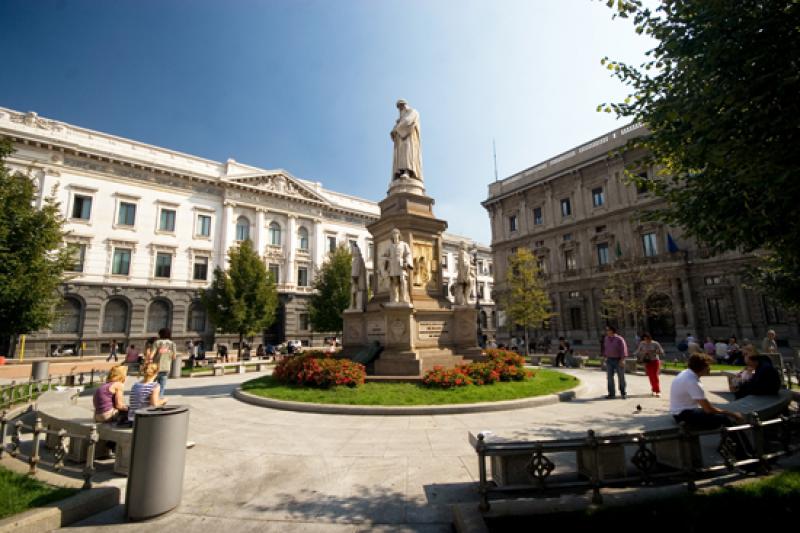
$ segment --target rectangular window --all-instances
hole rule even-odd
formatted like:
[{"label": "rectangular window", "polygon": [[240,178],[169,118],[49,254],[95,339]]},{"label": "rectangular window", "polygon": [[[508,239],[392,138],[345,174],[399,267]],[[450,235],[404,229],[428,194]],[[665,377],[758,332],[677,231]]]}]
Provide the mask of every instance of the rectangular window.
[{"label": "rectangular window", "polygon": [[89,220],[91,215],[92,201],[92,197],[83,195],[75,194],[73,201],[72,218],[74,219]]},{"label": "rectangular window", "polygon": [[595,232],[598,233],[603,233],[606,229],[606,225],[595,226]]},{"label": "rectangular window", "polygon": [[704,278],[705,285],[716,285],[721,284],[722,280],[723,279],[719,276],[708,276]]},{"label": "rectangular window", "polygon": [[367,246],[367,261],[369,261],[373,259],[374,255],[374,243],[368,241]]},{"label": "rectangular window", "polygon": [[518,230],[517,229],[517,215],[512,215],[508,217],[509,225],[509,231],[513,232]]},{"label": "rectangular window", "polygon": [[579,298],[580,294],[579,291],[571,291],[567,294],[569,294],[569,298],[574,299],[575,299]]},{"label": "rectangular window", "polygon": [[121,248],[115,248],[112,263],[112,275],[129,275],[131,256],[131,249]]},{"label": "rectangular window", "polygon": [[441,264],[442,268],[446,270],[448,267],[448,255],[444,254],[441,259]]},{"label": "rectangular window", "polygon": [[567,233],[563,235],[563,241],[566,242],[571,241],[572,239],[572,235],[571,233]]},{"label": "rectangular window", "polygon": [[87,245],[85,244],[72,244],[70,245],[74,250],[74,262],[69,266],[67,270],[71,272],[84,272],[84,264]]},{"label": "rectangular window", "polygon": [[271,275],[272,275],[273,280],[277,285],[280,281],[280,268],[279,264],[271,263],[270,263],[268,268]]},{"label": "rectangular window", "polygon": [[644,171],[637,174],[635,182],[637,194],[644,194],[648,192],[650,180],[647,171]]},{"label": "rectangular window", "polygon": [[602,266],[609,264],[609,250],[608,243],[602,243],[597,245],[597,257],[598,265]]},{"label": "rectangular window", "polygon": [[358,241],[353,239],[350,239],[349,242],[349,248],[351,251],[354,247],[358,246]]},{"label": "rectangular window", "polygon": [[485,299],[485,291],[484,293],[485,288],[485,284],[483,283],[479,283],[478,286],[478,297],[481,299]]},{"label": "rectangular window", "polygon": [[488,275],[493,275],[493,265],[490,261],[488,264]]},{"label": "rectangular window", "polygon": [[307,267],[298,267],[298,276],[297,285],[300,287],[308,287],[308,271]]},{"label": "rectangular window", "polygon": [[642,239],[644,255],[646,257],[653,257],[657,255],[658,251],[657,247],[656,234],[654,233],[648,233],[643,235],[642,234]]},{"label": "rectangular window", "polygon": [[156,258],[155,273],[155,277],[162,278],[169,278],[171,274],[171,266],[172,254],[168,253],[164,253],[158,252]]},{"label": "rectangular window", "polygon": [[193,270],[193,280],[207,280],[209,259],[208,257],[195,257],[194,261]]},{"label": "rectangular window", "polygon": [[566,198],[561,200],[560,205],[561,203],[561,209],[562,217],[567,217],[571,216],[572,212],[571,211],[571,203],[569,198]]},{"label": "rectangular window", "polygon": [[328,249],[330,253],[336,252],[335,251],[337,247],[337,242],[336,237],[332,236],[327,237],[328,243]]},{"label": "rectangular window", "polygon": [[136,208],[136,204],[127,202],[120,202],[119,206],[118,221],[118,225],[123,226],[134,226],[135,222]]},{"label": "rectangular window", "polygon": [[175,225],[176,211],[171,209],[162,209],[160,213],[160,217],[159,228],[160,231],[171,232],[175,232]]},{"label": "rectangular window", "polygon": [[723,326],[723,303],[721,298],[708,298],[707,301],[709,313],[709,317],[711,326]]},{"label": "rectangular window", "polygon": [[197,228],[196,235],[204,237],[209,237],[211,233],[211,216],[207,215],[198,215],[197,222]]},{"label": "rectangular window", "polygon": [[537,240],[536,242],[535,240],[534,246],[535,248],[539,248],[544,247],[544,240]]},{"label": "rectangular window", "polygon": [[547,272],[547,264],[544,258],[537,258],[537,266],[539,273],[544,274],[548,273]]},{"label": "rectangular window", "polygon": [[581,329],[582,325],[581,309],[573,307],[574,308],[570,308],[570,320],[572,329],[575,330]]},{"label": "rectangular window", "polygon": [[604,192],[602,187],[592,189],[592,195],[593,207],[598,207],[604,205]]},{"label": "rectangular window", "polygon": [[298,319],[299,317],[299,330],[304,331],[310,330],[309,329],[309,315],[305,313],[300,313]]},{"label": "rectangular window", "polygon": [[541,206],[533,209],[533,213],[534,225],[542,225],[543,223],[543,219],[542,210]]},{"label": "rectangular window", "polygon": [[567,250],[564,252],[565,268],[568,271],[573,271],[577,270],[577,266],[576,255],[574,250]]},{"label": "rectangular window", "polygon": [[768,325],[773,324],[783,324],[787,322],[782,308],[774,301],[766,296],[762,296],[762,303],[766,320]]}]

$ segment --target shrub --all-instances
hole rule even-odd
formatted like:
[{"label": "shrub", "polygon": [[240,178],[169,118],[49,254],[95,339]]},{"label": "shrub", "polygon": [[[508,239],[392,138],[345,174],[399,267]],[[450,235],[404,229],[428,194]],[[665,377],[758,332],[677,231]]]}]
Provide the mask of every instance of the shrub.
[{"label": "shrub", "polygon": [[499,381],[501,377],[494,364],[490,362],[476,362],[469,364],[461,365],[462,371],[468,375],[475,385],[479,385],[490,384]]},{"label": "shrub", "polygon": [[278,363],[273,373],[273,377],[282,383],[323,388],[329,388],[337,386],[355,387],[364,383],[366,374],[364,365],[345,359],[337,359],[321,352],[310,352],[305,354],[287,358]]},{"label": "shrub", "polygon": [[500,381],[521,381],[533,375],[533,373],[524,369],[525,359],[523,356],[509,350],[490,349],[485,352],[487,359],[487,364],[492,366],[499,375]]},{"label": "shrub", "polygon": [[423,384],[430,387],[451,388],[465,386],[472,384],[473,382],[472,378],[466,373],[462,367],[447,369],[441,366],[436,366],[424,375],[422,379]]}]

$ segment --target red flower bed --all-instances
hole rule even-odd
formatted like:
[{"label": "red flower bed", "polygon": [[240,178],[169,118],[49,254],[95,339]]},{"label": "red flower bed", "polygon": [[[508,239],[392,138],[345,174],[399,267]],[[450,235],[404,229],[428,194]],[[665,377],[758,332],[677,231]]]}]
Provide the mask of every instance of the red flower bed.
[{"label": "red flower bed", "polygon": [[487,360],[458,366],[456,368],[448,369],[438,366],[424,375],[422,381],[424,385],[433,387],[450,388],[472,384],[479,385],[486,385],[501,381],[522,381],[535,375],[534,372],[524,369],[525,360],[523,356],[510,351],[493,349],[485,352]]},{"label": "red flower bed", "polygon": [[424,385],[432,387],[447,388],[451,388],[469,385],[473,383],[472,378],[466,373],[462,367],[447,369],[441,366],[435,366],[432,370],[428,371],[423,377],[422,381]]},{"label": "red flower bed", "polygon": [[345,359],[336,359],[327,354],[320,352],[310,352],[305,354],[287,358],[278,363],[273,373],[273,377],[280,382],[290,384],[323,388],[329,388],[337,386],[355,387],[364,383],[366,374],[364,365]]}]

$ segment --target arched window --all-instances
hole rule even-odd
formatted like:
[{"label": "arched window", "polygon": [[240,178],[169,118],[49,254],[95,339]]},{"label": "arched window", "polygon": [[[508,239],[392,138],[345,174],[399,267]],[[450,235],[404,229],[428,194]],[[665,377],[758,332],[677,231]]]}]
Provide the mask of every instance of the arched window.
[{"label": "arched window", "polygon": [[271,222],[269,226],[270,245],[279,246],[281,245],[281,226],[276,222]]},{"label": "arched window", "polygon": [[204,307],[198,302],[193,302],[189,308],[188,323],[188,331],[203,332],[206,330],[206,312]]},{"label": "arched window", "polygon": [[236,241],[242,241],[250,239],[250,222],[248,218],[241,215],[237,220],[236,227]]},{"label": "arched window", "polygon": [[128,324],[128,315],[129,311],[128,304],[122,299],[116,298],[108,301],[105,307],[103,321],[103,333],[123,333],[127,332]]},{"label": "arched window", "polygon": [[79,301],[74,298],[67,297],[62,302],[57,312],[57,317],[53,327],[52,331],[56,333],[80,333],[81,315],[82,307]]},{"label": "arched window", "polygon": [[308,251],[309,245],[308,232],[306,228],[300,227],[298,231],[299,249]]},{"label": "arched window", "polygon": [[157,332],[161,329],[170,327],[170,306],[165,300],[154,300],[149,307],[147,317],[147,332]]}]

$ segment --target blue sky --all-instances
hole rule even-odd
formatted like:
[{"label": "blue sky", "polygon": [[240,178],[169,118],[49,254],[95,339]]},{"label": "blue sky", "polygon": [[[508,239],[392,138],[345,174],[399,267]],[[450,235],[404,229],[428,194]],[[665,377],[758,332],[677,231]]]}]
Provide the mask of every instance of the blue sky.
[{"label": "blue sky", "polygon": [[435,214],[449,222],[449,231],[490,243],[488,217],[480,205],[494,176],[491,140],[496,141],[498,171],[501,179],[621,125],[612,115],[594,111],[599,102],[622,99],[628,93],[599,62],[603,56],[639,63],[652,43],[634,33],[628,21],[611,19],[611,11],[597,0],[428,0],[288,0],[282,1],[126,0],[3,0],[0,4],[0,49],[4,51],[0,105],[216,160],[229,159],[266,168],[283,168],[299,177],[322,182],[328,188],[378,201],[385,196],[389,181],[392,148],[389,133],[398,114],[393,103],[402,96],[421,113],[424,173],[427,191],[436,201]]}]

